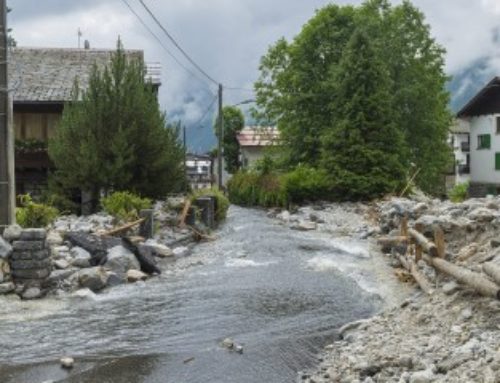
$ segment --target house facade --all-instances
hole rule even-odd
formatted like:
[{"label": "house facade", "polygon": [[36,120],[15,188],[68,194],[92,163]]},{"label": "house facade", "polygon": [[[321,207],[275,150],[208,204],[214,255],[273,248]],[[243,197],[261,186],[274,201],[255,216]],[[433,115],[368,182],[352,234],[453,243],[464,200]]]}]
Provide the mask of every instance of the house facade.
[{"label": "house facade", "polygon": [[188,154],[186,157],[186,174],[191,190],[207,189],[212,187],[214,178],[213,175],[213,163],[211,157],[208,155],[202,155]]},{"label": "house facade", "polygon": [[446,189],[448,190],[457,184],[470,181],[470,129],[469,122],[463,119],[456,119],[451,127],[449,135],[448,142],[453,152],[453,163],[448,174],[446,176]]},{"label": "house facade", "polygon": [[[13,90],[13,119],[16,141],[15,160],[16,194],[32,193],[36,195],[46,187],[48,171],[52,168],[47,152],[47,142],[53,135],[61,118],[65,103],[71,101],[71,95],[75,80],[77,78],[80,89],[85,90],[88,86],[91,70],[94,64],[101,68],[109,64],[115,50],[101,49],[30,48],[12,48],[9,52],[9,88]],[[147,66],[148,70],[147,79],[151,81],[156,93],[161,83],[160,78],[160,65],[155,63]],[[144,61],[143,50],[125,50],[128,59],[137,59]]]},{"label": "house facade", "polygon": [[500,77],[495,77],[471,100],[458,112],[457,117],[461,119],[463,124],[468,124],[470,131],[470,183],[469,194],[473,197],[480,197],[489,194],[500,194]]},{"label": "house facade", "polygon": [[279,144],[279,132],[276,127],[248,126],[243,128],[237,137],[240,148],[240,161],[242,168],[250,168],[254,166],[256,162],[264,157],[268,148]]}]

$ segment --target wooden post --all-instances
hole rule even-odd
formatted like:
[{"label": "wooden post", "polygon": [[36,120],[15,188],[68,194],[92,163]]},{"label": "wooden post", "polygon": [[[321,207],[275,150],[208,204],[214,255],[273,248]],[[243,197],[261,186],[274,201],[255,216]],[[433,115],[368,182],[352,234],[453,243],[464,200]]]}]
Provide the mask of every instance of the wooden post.
[{"label": "wooden post", "polygon": [[144,221],[140,223],[139,234],[143,237],[147,239],[150,239],[154,237],[154,210],[152,209],[144,209],[139,212],[139,215]]},{"label": "wooden post", "polygon": [[[418,263],[422,258],[422,248],[420,244],[415,240],[415,262]],[[417,223],[416,225],[415,223],[415,230],[419,231],[417,232],[421,232],[423,231],[423,227],[421,223]]]},{"label": "wooden post", "polygon": [[434,233],[434,242],[436,246],[437,250],[437,256],[440,258],[444,259],[446,255],[446,251],[445,244],[444,234],[443,230],[439,227],[436,227]]},{"label": "wooden post", "polygon": [[402,219],[401,226],[400,235],[406,237],[408,236],[408,217],[405,215]]}]

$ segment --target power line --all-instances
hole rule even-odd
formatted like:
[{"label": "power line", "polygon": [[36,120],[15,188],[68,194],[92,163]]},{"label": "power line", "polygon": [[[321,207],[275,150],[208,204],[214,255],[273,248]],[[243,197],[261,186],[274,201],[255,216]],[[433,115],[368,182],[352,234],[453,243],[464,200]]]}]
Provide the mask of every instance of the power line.
[{"label": "power line", "polygon": [[212,100],[208,107],[202,115],[202,117],[194,124],[192,125],[195,127],[201,126],[200,124],[202,123],[206,116],[210,111],[217,100],[218,98],[217,94]]},{"label": "power line", "polygon": [[191,58],[177,42],[173,37],[160,22],[153,13],[146,5],[143,0],[139,0],[142,5],[156,23],[169,39],[177,48],[191,64],[195,67],[208,79],[216,85],[220,84],[209,75]]},{"label": "power line", "polygon": [[[126,0],[121,0],[135,16],[144,27],[157,41],[160,45],[166,52],[176,63],[190,74],[190,75],[209,87],[210,86],[208,82],[201,78],[177,59],[177,57],[165,46],[163,42],[149,27],[140,16],[130,5]],[[209,93],[213,95],[213,91]]]}]

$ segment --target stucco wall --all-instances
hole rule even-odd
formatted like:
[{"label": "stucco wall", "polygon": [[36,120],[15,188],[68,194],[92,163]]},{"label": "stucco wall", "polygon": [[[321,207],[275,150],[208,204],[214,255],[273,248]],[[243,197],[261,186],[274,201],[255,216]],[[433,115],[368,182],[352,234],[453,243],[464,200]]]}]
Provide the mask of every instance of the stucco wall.
[{"label": "stucco wall", "polygon": [[[470,119],[471,135],[470,153],[471,157],[471,182],[480,183],[489,183],[500,184],[500,170],[495,170],[495,153],[500,153],[500,135],[496,135],[496,117],[500,115],[488,115],[484,116],[474,117]],[[490,149],[478,149],[478,135],[482,134],[490,134],[491,140],[491,145]]]}]

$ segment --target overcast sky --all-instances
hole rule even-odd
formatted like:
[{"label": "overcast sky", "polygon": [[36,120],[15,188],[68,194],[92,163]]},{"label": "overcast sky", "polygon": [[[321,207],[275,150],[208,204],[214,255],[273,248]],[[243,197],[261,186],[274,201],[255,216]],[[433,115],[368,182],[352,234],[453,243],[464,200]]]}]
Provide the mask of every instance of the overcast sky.
[{"label": "overcast sky", "polygon": [[[332,1],[325,0],[145,0],[145,2],[185,50],[216,80],[232,87],[251,88],[258,74],[258,63],[268,46],[284,35],[288,40],[298,33],[305,22],[314,15],[315,10]],[[19,46],[62,47],[78,47],[77,28],[81,29],[84,39],[89,40],[92,47],[101,48],[113,48],[119,34],[126,48],[143,49],[147,61],[159,61],[163,67],[160,101],[163,108],[190,127],[201,117],[211,101],[210,93],[217,91],[214,85],[209,86],[195,78],[174,62],[125,5],[122,0],[7,0],[13,10],[9,15],[9,22]],[[500,0],[414,0],[415,4],[425,13],[436,40],[447,49],[447,71],[452,74],[469,65],[476,59],[486,56],[500,56]],[[138,0],[127,0],[174,54],[181,59],[180,55],[156,26],[142,8]],[[225,100],[227,104],[236,103],[252,97],[252,93],[244,91],[227,91]],[[358,0],[340,0],[332,2],[339,4],[360,4]],[[500,60],[494,59],[490,64],[498,67],[500,74]]]}]

